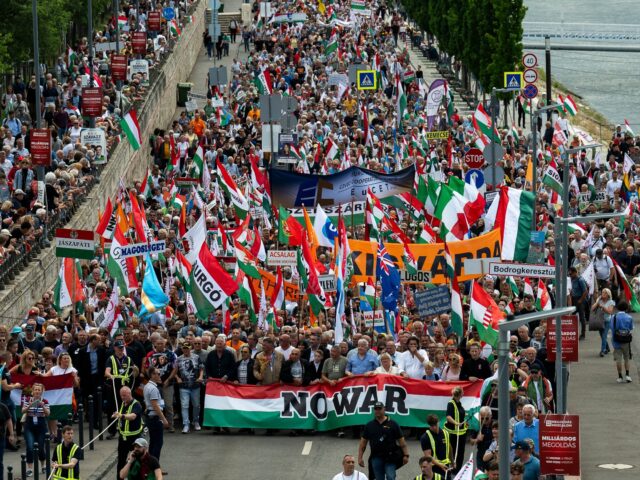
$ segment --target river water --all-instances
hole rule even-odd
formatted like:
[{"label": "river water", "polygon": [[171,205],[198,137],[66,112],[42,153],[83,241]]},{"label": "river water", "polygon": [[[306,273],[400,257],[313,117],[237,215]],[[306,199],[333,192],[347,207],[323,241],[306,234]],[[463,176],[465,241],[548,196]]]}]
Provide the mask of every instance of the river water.
[{"label": "river water", "polygon": [[[554,78],[576,93],[613,123],[623,123],[625,118],[629,121],[635,133],[640,135],[640,53],[626,53],[559,51],[552,51],[551,71]],[[524,0],[528,9],[525,19],[525,31],[527,22],[556,22],[593,24],[592,31],[597,32],[604,30],[610,31],[612,26],[601,27],[597,24],[615,24],[640,25],[640,0]],[[632,46],[640,46],[640,41],[605,42],[580,40],[580,44],[612,44]],[[543,44],[545,39],[525,38],[525,43]],[[534,51],[538,56],[539,64],[544,67],[544,51]],[[560,39],[552,39],[552,47],[554,42],[568,42]]]}]

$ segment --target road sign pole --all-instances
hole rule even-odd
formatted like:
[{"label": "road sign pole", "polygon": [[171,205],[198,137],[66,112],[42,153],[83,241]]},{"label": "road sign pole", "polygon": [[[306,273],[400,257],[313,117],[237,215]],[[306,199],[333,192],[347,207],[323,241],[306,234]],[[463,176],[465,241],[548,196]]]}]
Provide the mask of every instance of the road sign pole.
[{"label": "road sign pole", "polygon": [[[529,108],[530,119],[530,123],[532,134],[532,192],[534,195],[534,214],[532,220],[532,231],[536,230],[537,221],[536,220],[535,207],[535,203],[537,196],[537,141],[538,143],[537,134],[537,125],[534,124],[536,118],[533,113],[533,101]],[[529,102],[526,99],[525,102]]]},{"label": "road sign pole", "polygon": [[[491,163],[493,185],[493,189],[496,190],[496,169],[495,146],[495,142],[493,138],[492,138],[490,143]],[[491,116],[491,120],[492,124],[491,126],[492,130],[495,129],[496,120],[496,112],[494,106],[497,100],[496,90],[495,86],[492,90],[490,104]]]},{"label": "road sign pole", "polygon": [[553,104],[552,97],[552,90],[551,67],[551,53],[550,36],[546,34],[545,39],[545,65],[546,83],[547,101],[547,105]]}]

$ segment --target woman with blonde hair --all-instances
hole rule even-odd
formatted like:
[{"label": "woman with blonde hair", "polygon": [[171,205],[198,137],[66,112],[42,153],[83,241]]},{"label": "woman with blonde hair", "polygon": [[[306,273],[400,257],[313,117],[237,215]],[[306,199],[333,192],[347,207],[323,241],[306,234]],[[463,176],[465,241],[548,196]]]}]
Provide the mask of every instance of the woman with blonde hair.
[{"label": "woman with blonde hair", "polygon": [[402,369],[398,367],[393,365],[391,356],[387,353],[382,353],[379,358],[381,365],[374,370],[374,373],[380,373],[394,375],[398,375],[403,377],[407,377],[407,374]]},{"label": "woman with blonde hair", "polygon": [[457,354],[453,353],[449,355],[449,362],[443,370],[441,377],[441,381],[459,381],[461,369],[461,357]]},{"label": "woman with blonde hair", "polygon": [[21,409],[24,420],[24,435],[26,444],[27,478],[33,474],[34,460],[34,454],[33,450],[34,444],[37,442],[40,447],[38,453],[42,469],[42,473],[45,473],[46,452],[44,447],[45,443],[45,435],[47,432],[47,422],[45,421],[50,413],[50,409],[47,400],[43,398],[45,389],[43,384],[36,382],[31,385],[30,390],[30,396],[24,392],[28,389],[23,390]]},{"label": "woman with blonde hair", "polygon": [[598,329],[601,337],[601,341],[600,358],[611,351],[608,344],[608,337],[611,326],[611,318],[614,310],[615,304],[612,298],[611,290],[607,288],[603,288],[600,293],[600,296],[597,298],[592,306],[592,310],[594,313],[594,317],[601,314],[603,318],[603,323],[601,328]]}]

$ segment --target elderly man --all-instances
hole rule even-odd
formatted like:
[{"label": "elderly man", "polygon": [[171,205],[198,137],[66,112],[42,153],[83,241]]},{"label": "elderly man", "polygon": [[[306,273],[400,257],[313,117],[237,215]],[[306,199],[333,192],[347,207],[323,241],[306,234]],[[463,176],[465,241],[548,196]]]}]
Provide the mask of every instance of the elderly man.
[{"label": "elderly man", "polygon": [[535,453],[539,451],[538,443],[539,431],[539,421],[536,417],[536,409],[531,403],[524,406],[522,411],[523,419],[515,424],[513,431],[513,442],[516,443],[529,439],[533,440]]},{"label": "elderly man", "polygon": [[369,350],[369,341],[361,337],[357,344],[357,349],[356,353],[348,356],[346,370],[346,376],[373,374],[374,370],[380,365],[378,356],[374,352]]},{"label": "elderly man", "polygon": [[124,386],[119,391],[121,402],[118,411],[113,413],[112,418],[117,418],[117,428],[119,435],[117,454],[117,471],[119,472],[125,466],[130,451],[135,441],[142,435],[143,427],[142,419],[144,408],[137,400],[133,398],[131,388]]}]

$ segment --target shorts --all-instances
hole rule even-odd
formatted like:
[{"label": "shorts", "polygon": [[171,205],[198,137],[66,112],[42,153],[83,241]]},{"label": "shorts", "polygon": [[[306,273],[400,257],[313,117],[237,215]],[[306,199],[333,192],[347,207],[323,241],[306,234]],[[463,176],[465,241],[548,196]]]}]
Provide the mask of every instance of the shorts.
[{"label": "shorts", "polygon": [[623,344],[619,344],[619,348],[614,348],[613,354],[613,358],[615,362],[620,362],[624,359],[625,361],[629,361],[630,357],[630,343],[625,343]]}]

